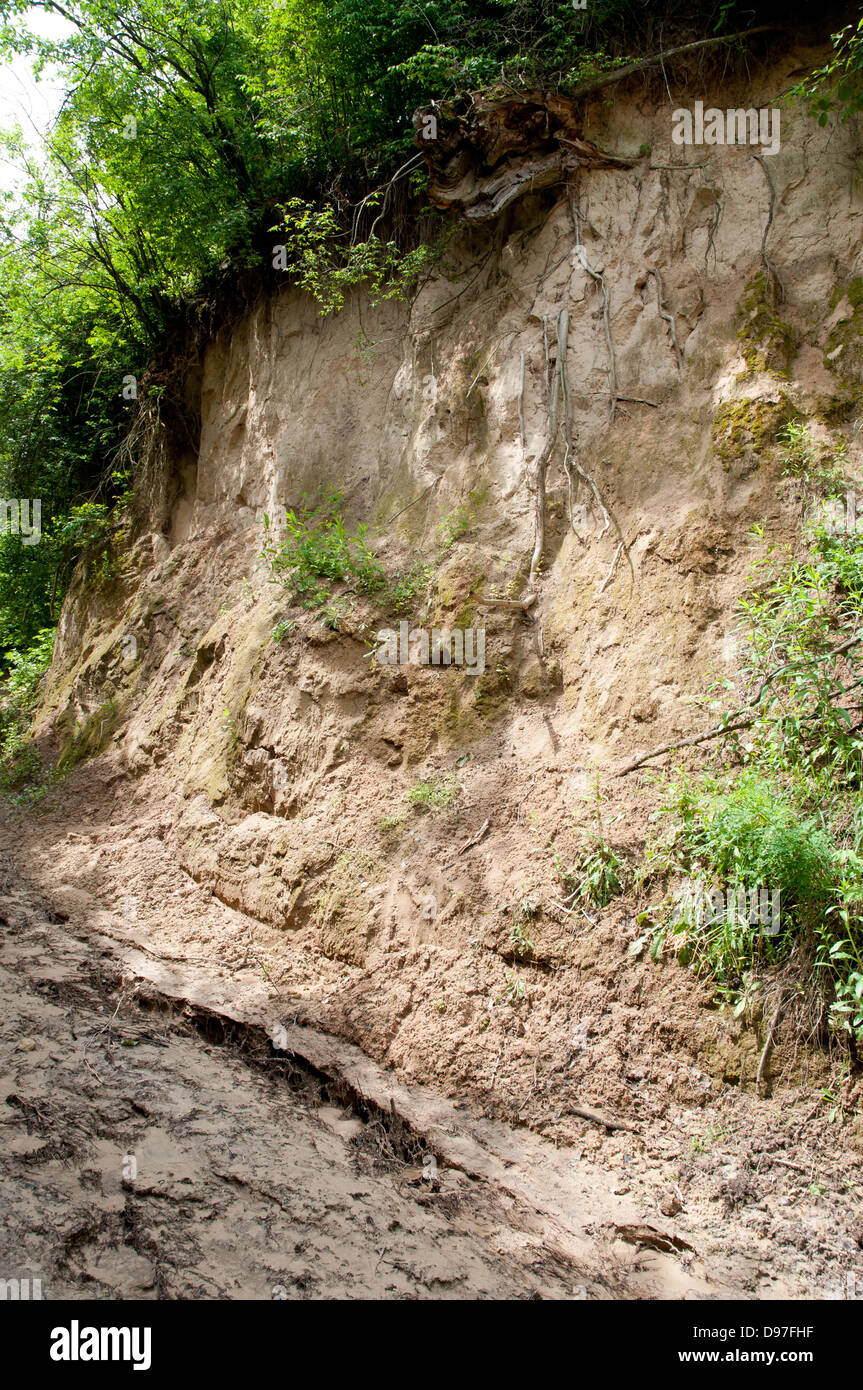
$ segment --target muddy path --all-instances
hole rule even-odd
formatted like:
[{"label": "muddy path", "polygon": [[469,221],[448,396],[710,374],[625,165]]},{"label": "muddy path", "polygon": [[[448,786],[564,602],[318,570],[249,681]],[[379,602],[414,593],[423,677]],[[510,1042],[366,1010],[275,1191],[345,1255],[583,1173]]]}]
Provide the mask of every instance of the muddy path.
[{"label": "muddy path", "polygon": [[[398,1125],[363,1116],[309,1067],[255,1056],[239,1032],[214,1028],[212,1016],[187,1010],[132,982],[105,944],[50,920],[38,903],[7,888],[3,898],[0,959],[2,1208],[0,1266],[10,1278],[40,1279],[43,1299],[517,1298],[584,1297],[584,1274],[566,1254],[542,1241],[535,1217],[494,1188],[451,1169],[430,1177],[421,1141]],[[591,1295],[609,1297],[615,1280],[589,1281]]]},{"label": "muddy path", "polygon": [[[857,1175],[837,1153],[805,1154],[773,1134],[773,1152],[747,1164],[722,1131],[726,1153],[695,1153],[666,1164],[637,1136],[607,1131],[608,1156],[600,1162],[499,1122],[385,1072],[356,1047],[298,1021],[289,999],[267,999],[198,965],[172,960],[105,930],[97,909],[68,916],[12,872],[7,840],[0,912],[0,1054],[3,1060],[0,1118],[4,1223],[0,1259],[10,1277],[39,1278],[46,1299],[495,1298],[586,1299],[849,1298],[863,1293]],[[659,1167],[665,1175],[660,1207],[649,1181]],[[629,1155],[612,1145],[631,1139]]]}]

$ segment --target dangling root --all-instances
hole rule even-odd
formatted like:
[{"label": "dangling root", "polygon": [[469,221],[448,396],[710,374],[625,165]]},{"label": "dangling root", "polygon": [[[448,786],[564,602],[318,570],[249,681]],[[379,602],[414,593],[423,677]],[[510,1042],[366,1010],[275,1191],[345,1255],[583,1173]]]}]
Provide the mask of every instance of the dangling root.
[{"label": "dangling root", "polygon": [[523,350],[520,355],[520,382],[518,400],[518,414],[522,460],[524,462],[525,450],[524,402],[525,366],[525,356]]},{"label": "dangling root", "polygon": [[[546,500],[545,485],[547,466],[555,443],[558,430],[557,406],[561,375],[565,368],[564,360],[568,327],[568,311],[562,310],[559,317],[558,330],[558,348],[557,357],[550,385],[549,428],[546,442],[536,462],[535,473],[536,506],[535,541],[529,575],[529,583],[533,583],[542,558],[545,534],[545,504]],[[547,336],[544,324],[544,336],[546,344],[546,357],[548,362]]]},{"label": "dangling root", "polygon": [[603,295],[603,323],[609,361],[609,426],[613,423],[618,395],[617,391],[616,362],[610,328],[610,296],[603,275],[592,268],[588,262],[580,239],[580,216],[574,198],[573,188],[569,187],[569,205],[574,228],[575,248],[580,264],[600,287]]},{"label": "dangling root", "polygon": [[[578,536],[575,526],[573,505],[574,489],[572,469],[589,489],[604,523],[597,539],[601,539],[612,522],[594,480],[573,456],[572,403],[566,360],[568,329],[568,310],[561,310],[558,319],[557,354],[549,385],[549,430],[544,447],[536,462],[535,473],[536,505],[535,541],[528,582],[533,583],[542,557],[545,533],[545,484],[548,464],[556,441],[559,426],[558,401],[562,392],[564,404],[565,447],[563,465],[567,478],[569,515],[571,530]],[[543,328],[546,362],[549,363],[547,326],[544,319]]]},{"label": "dangling root", "polygon": [[615,573],[620,556],[624,549],[624,542],[620,541],[615,552],[609,571],[605,579],[598,592],[598,597],[603,595],[613,578]]},{"label": "dangling root", "polygon": [[655,276],[657,297],[657,306],[660,317],[668,323],[676,360],[679,378],[683,378],[683,365],[682,354],[677,339],[675,317],[665,309],[662,300],[662,285],[660,271],[655,267],[648,267],[648,275]]},{"label": "dangling root", "polygon": [[603,503],[597,487],[592,477],[580,465],[576,463],[575,468],[578,475],[587,485],[590,489],[596,502],[598,508],[604,519],[604,524],[596,540],[600,540],[611,524],[609,514]]},{"label": "dangling root", "polygon": [[768,257],[766,248],[768,236],[774,220],[775,203],[776,197],[775,188],[768,168],[762,156],[755,154],[753,156],[761,166],[768,184],[770,194],[770,198],[767,221],[762,235],[761,252],[762,261],[773,288],[776,304],[782,303],[785,297],[784,286],[778,273]]}]

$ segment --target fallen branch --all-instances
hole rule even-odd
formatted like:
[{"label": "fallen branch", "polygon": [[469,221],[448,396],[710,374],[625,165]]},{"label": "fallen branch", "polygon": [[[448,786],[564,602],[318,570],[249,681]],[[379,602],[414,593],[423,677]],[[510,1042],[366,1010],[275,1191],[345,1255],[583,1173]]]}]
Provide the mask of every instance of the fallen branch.
[{"label": "fallen branch", "polygon": [[524,796],[518,804],[517,808],[516,821],[519,821],[521,808],[536,786],[536,781],[533,780]]},{"label": "fallen branch", "polygon": [[626,1131],[637,1132],[636,1127],[626,1122],[615,1119],[600,1111],[581,1105],[567,1107],[569,1112],[594,1124],[605,1127],[608,1131]]},{"label": "fallen branch", "polygon": [[768,1154],[772,1165],[779,1165],[801,1173],[806,1173],[810,1171],[806,1166],[799,1164],[783,1158]]},{"label": "fallen branch", "polygon": [[719,43],[731,43],[764,32],[782,32],[782,26],[765,24],[732,34],[695,41],[654,55],[621,68],[615,72],[598,76],[583,83],[569,93],[570,99],[575,100],[623,80],[663,61]]},{"label": "fallen branch", "polygon": [[615,1227],[615,1232],[618,1237],[629,1244],[640,1245],[659,1251],[669,1253],[673,1250],[678,1251],[690,1251],[694,1248],[679,1236],[666,1234],[649,1225],[621,1225]]},{"label": "fallen branch", "polygon": [[475,836],[464,843],[457,852],[458,857],[477,844],[483,837],[488,829],[490,824],[490,820],[486,819],[480,830]]},{"label": "fallen branch", "polygon": [[664,753],[687,747],[694,746],[725,733],[734,732],[740,729],[750,727],[754,721],[754,716],[743,723],[732,726],[727,724],[723,724],[704,733],[681,740],[663,745],[632,761],[614,775],[618,777],[624,776],[640,767],[646,762]]},{"label": "fallen branch", "polygon": [[843,653],[847,650],[863,641],[863,632],[848,639],[833,649],[814,657],[804,658],[789,662],[775,669],[765,677],[751,706],[752,708],[759,703],[765,689],[777,676],[788,670],[822,661]]},{"label": "fallen branch", "polygon": [[482,606],[501,608],[510,611],[527,612],[537,602],[537,593],[531,593],[526,598],[519,600],[510,600],[487,598],[481,595],[476,601]]}]

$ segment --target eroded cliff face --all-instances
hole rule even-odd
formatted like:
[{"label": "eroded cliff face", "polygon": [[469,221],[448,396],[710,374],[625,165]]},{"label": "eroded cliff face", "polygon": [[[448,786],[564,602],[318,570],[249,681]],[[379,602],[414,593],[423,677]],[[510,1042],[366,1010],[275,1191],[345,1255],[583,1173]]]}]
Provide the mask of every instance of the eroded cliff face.
[{"label": "eroded cliff face", "polygon": [[[106,928],[132,935],[152,951],[209,960],[263,998],[348,1037],[396,1071],[493,1104],[501,1114],[544,1125],[556,1071],[582,1099],[660,1123],[671,1102],[709,1108],[729,1082],[752,1081],[761,1043],[740,1024],[703,1007],[709,993],[683,970],[626,958],[636,928],[631,900],[585,920],[560,907],[555,865],[590,819],[594,770],[602,774],[606,833],[637,860],[654,797],[647,778],[612,778],[629,757],[704,727],[695,699],[739,666],[732,608],[745,583],[751,523],[762,520],[771,540],[790,539],[800,522],[800,501],[782,470],[775,434],[795,414],[807,417],[816,438],[844,438],[852,470],[859,462],[863,217],[858,123],[822,129],[797,110],[781,112],[781,151],[764,158],[747,146],[672,146],[671,112],[621,95],[586,112],[581,138],[620,162],[585,161],[556,189],[522,195],[502,217],[457,235],[447,264],[408,304],[373,307],[359,295],[331,319],[289,286],[212,342],[188,387],[202,421],[198,456],[177,461],[180,493],[164,531],[141,536],[116,586],[101,593],[79,584],[66,603],[41,723],[74,768],[64,785],[65,807],[31,812],[31,854],[45,880],[56,871],[70,912],[77,892],[100,904]],[[290,605],[261,564],[262,520],[331,488],[344,492],[349,523],[368,522],[389,571],[428,564],[428,584],[401,615],[377,600],[337,593],[325,617]],[[544,567],[528,586],[535,522],[534,466],[549,431],[549,387],[562,311],[567,313],[574,461],[596,488],[577,478],[571,525],[561,439],[548,464]],[[374,634],[403,617],[413,625],[485,628],[485,672],[382,665],[371,656]],[[772,107],[791,71],[814,55],[797,53],[745,91],[697,94],[706,105]],[[418,783],[438,779],[453,793],[442,809],[414,812],[405,798]],[[56,828],[75,796],[101,809],[59,842]],[[512,926],[528,903],[533,953],[521,960]],[[572,1140],[584,1127],[563,1109],[555,1133]]]}]

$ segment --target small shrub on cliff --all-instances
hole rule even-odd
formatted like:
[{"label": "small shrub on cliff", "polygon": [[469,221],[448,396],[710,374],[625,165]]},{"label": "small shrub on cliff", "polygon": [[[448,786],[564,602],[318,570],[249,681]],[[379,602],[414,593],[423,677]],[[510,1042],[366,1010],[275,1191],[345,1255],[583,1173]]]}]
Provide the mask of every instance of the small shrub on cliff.
[{"label": "small shrub on cliff", "polygon": [[[370,593],[382,587],[386,581],[385,571],[367,541],[368,526],[360,523],[354,536],[349,535],[339,514],[343,495],[333,491],[321,506],[286,512],[285,539],[264,546],[262,554],[273,581],[287,587],[293,600],[298,600],[306,607],[316,607],[326,602],[331,592],[331,584],[340,581],[359,592]],[[265,523],[269,535],[269,519]]]},{"label": "small shrub on cliff", "polygon": [[670,817],[669,834],[658,856],[727,896],[761,890],[773,895],[778,889],[780,909],[778,931],[765,933],[757,911],[695,915],[686,911],[666,915],[660,925],[639,940],[638,948],[652,937],[654,959],[667,944],[697,974],[708,974],[716,980],[720,994],[740,1012],[756,995],[769,975],[779,981],[782,993],[797,1000],[798,1017],[811,1032],[827,1024],[863,1042],[863,866],[859,833],[854,844],[841,847],[817,814],[805,814],[797,803],[793,786],[748,768],[742,774],[719,780],[705,774],[698,780],[683,778],[670,785],[664,810]]},{"label": "small shrub on cliff", "polygon": [[[671,785],[665,809],[670,818],[670,836],[656,851],[658,858],[722,891],[780,890],[780,930],[765,935],[757,922],[729,912],[708,922],[666,918],[652,934],[655,957],[667,942],[694,971],[712,974],[725,998],[739,1009],[769,983],[780,1000],[795,999],[796,1029],[808,1036],[831,1028],[863,1044],[863,724],[859,692],[863,679],[863,543],[856,533],[833,534],[821,526],[809,540],[809,552],[797,557],[767,545],[752,568],[750,592],[740,600],[743,698],[739,709],[722,714],[729,728],[717,750],[729,770],[720,778],[707,772]],[[808,460],[808,437],[799,434],[786,442]]]}]

